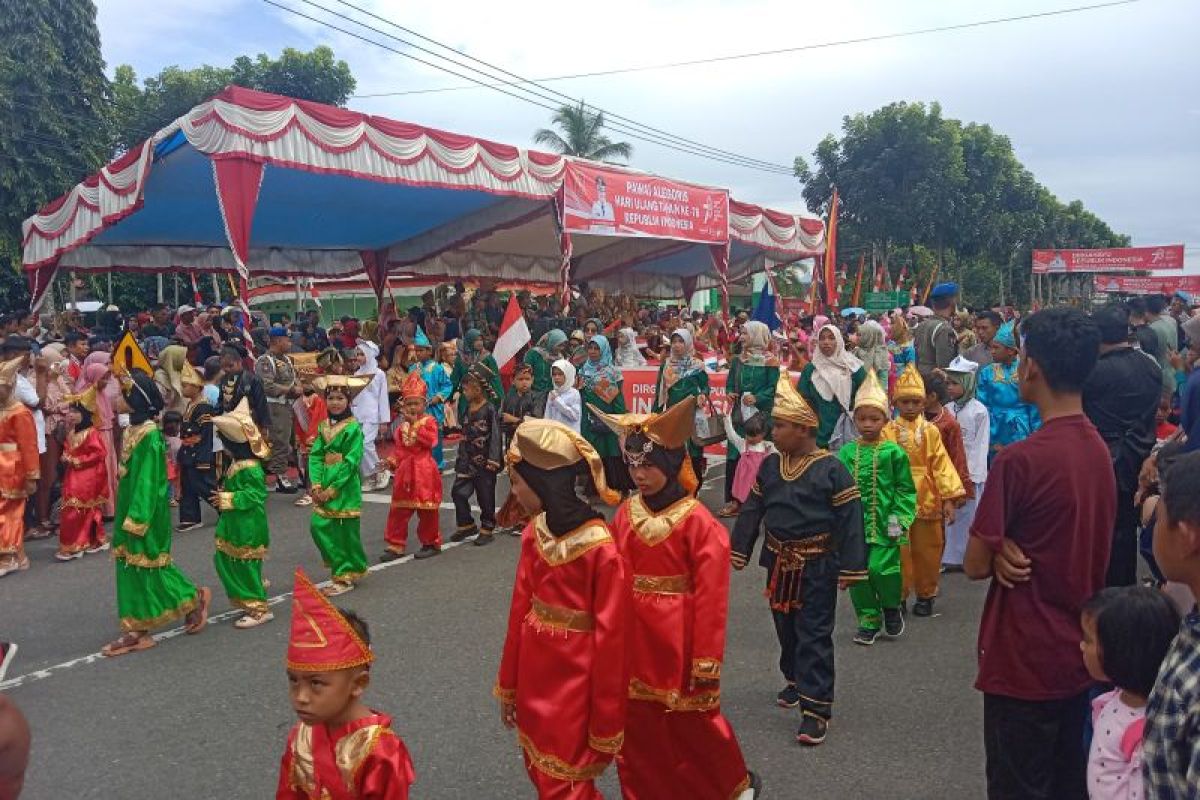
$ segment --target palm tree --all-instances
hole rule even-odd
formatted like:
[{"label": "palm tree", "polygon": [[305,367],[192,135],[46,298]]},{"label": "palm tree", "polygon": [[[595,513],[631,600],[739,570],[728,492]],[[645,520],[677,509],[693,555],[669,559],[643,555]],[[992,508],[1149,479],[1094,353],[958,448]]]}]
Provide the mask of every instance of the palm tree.
[{"label": "palm tree", "polygon": [[562,105],[553,115],[551,123],[563,133],[544,127],[535,132],[534,139],[536,144],[545,146],[558,153],[598,161],[629,160],[634,148],[627,142],[614,142],[601,133],[604,127],[604,115],[602,111],[593,111],[581,101],[577,106]]}]

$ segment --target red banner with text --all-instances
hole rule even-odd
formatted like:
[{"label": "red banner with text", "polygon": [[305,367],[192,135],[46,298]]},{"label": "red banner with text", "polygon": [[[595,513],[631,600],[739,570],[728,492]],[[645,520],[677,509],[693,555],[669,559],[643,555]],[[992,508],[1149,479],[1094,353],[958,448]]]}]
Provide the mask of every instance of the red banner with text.
[{"label": "red banner with text", "polygon": [[1182,270],[1184,263],[1184,244],[1151,247],[1042,250],[1033,250],[1031,271],[1035,274],[1050,274],[1104,272],[1120,272],[1142,270]]},{"label": "red banner with text", "polygon": [[1158,276],[1105,276],[1097,275],[1094,279],[1094,290],[1099,293],[1146,294],[1158,294],[1169,295],[1179,291],[1194,293],[1200,293],[1200,275]]},{"label": "red banner with text", "polygon": [[729,199],[726,190],[706,188],[647,175],[633,174],[572,161],[565,167],[563,190],[563,229],[569,233],[594,234],[617,236],[663,238],[710,244],[725,244],[729,238]]}]

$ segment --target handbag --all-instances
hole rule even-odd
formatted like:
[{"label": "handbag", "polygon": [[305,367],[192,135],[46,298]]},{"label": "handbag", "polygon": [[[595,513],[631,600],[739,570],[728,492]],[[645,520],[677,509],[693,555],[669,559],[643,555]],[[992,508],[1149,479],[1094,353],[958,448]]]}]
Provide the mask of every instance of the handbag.
[{"label": "handbag", "polygon": [[692,443],[701,448],[720,442],[726,438],[724,415],[718,412],[708,395],[697,396],[697,402],[694,420],[694,426],[691,438]]},{"label": "handbag", "polygon": [[837,453],[841,446],[856,440],[860,435],[851,415],[844,410],[839,417],[830,436],[827,449],[832,453]]}]

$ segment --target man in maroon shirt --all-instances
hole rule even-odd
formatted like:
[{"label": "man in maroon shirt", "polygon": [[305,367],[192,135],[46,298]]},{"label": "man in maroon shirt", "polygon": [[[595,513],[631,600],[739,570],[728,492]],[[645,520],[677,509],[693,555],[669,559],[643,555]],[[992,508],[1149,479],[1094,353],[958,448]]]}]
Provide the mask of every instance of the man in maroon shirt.
[{"label": "man in maroon shirt", "polygon": [[993,578],[979,625],[977,689],[984,693],[984,730],[989,799],[1033,800],[1086,798],[1086,754],[1083,739],[1091,682],[1080,652],[1080,609],[1104,584],[1116,511],[1116,487],[1106,444],[1082,411],[1082,388],[1098,358],[1100,335],[1097,326],[1076,308],[1055,308],[1036,313],[1022,324],[1019,374],[1021,399],[1037,406],[1044,425],[1026,440],[1006,448],[993,462],[970,534],[963,570],[973,579]]}]

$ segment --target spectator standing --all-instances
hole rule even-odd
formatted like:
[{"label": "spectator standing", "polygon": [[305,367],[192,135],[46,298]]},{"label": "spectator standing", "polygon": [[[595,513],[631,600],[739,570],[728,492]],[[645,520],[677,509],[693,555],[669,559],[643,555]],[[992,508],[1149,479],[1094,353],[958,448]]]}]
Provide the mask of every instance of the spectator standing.
[{"label": "spectator standing", "polygon": [[177,317],[178,321],[174,333],[174,337],[184,344],[190,347],[198,343],[206,334],[196,321],[196,309],[189,305],[183,305],[178,308]]},{"label": "spectator standing", "polygon": [[1175,372],[1170,362],[1171,353],[1179,351],[1179,330],[1175,321],[1167,312],[1168,298],[1162,295],[1152,295],[1146,299],[1148,327],[1154,332],[1159,344],[1157,355],[1159,365],[1162,370],[1161,380],[1163,392],[1169,396],[1174,396],[1177,387]]},{"label": "spectator standing", "polygon": [[1195,316],[1184,323],[1183,329],[1189,341],[1188,361],[1192,363],[1193,367],[1181,393],[1180,406],[1180,426],[1188,439],[1184,450],[1189,452],[1200,449],[1200,369],[1194,366],[1200,359],[1200,316]]},{"label": "spectator standing", "polygon": [[998,312],[987,310],[976,314],[974,328],[978,341],[963,353],[964,358],[982,367],[992,363],[991,343],[1004,322]]},{"label": "spectator standing", "polygon": [[270,455],[266,465],[268,474],[275,476],[275,486],[277,493],[294,494],[298,489],[287,477],[292,448],[292,437],[294,424],[293,401],[302,394],[294,367],[287,353],[291,348],[291,340],[285,327],[277,326],[270,329],[269,349],[255,361],[255,374],[262,383],[267,403],[270,422],[268,430],[270,445]]},{"label": "spectator standing", "polygon": [[230,341],[223,346],[221,356],[221,365],[222,375],[219,386],[220,398],[220,409],[222,413],[232,413],[243,398],[247,399],[254,422],[262,431],[270,428],[270,413],[263,384],[255,374],[245,369],[246,349],[240,342]]},{"label": "spectator standing", "polygon": [[921,322],[914,331],[914,344],[916,352],[918,369],[923,377],[927,377],[936,369],[945,369],[958,354],[958,338],[951,321],[956,311],[956,303],[959,291],[955,283],[941,283],[933,288],[929,296],[934,315]]}]

